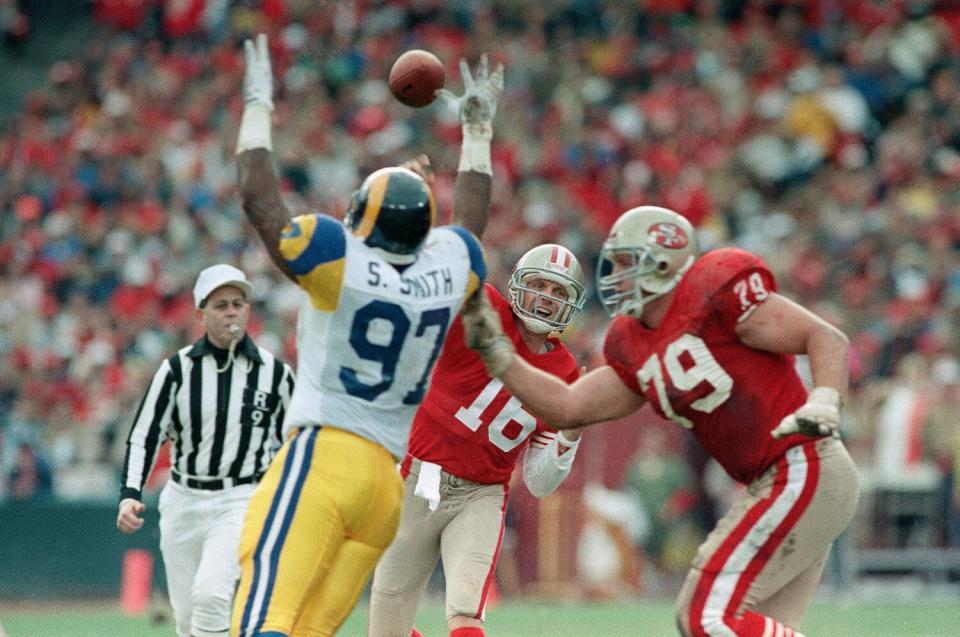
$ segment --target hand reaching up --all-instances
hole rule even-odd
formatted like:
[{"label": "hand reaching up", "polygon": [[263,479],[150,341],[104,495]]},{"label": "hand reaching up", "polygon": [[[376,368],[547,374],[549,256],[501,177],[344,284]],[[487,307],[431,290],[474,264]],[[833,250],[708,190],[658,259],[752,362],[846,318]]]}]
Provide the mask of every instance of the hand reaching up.
[{"label": "hand reaching up", "polygon": [[257,34],[255,45],[250,39],[244,40],[244,48],[245,70],[243,84],[243,96],[245,104],[258,103],[264,105],[270,111],[274,111],[274,105],[272,100],[273,88],[273,78],[266,34]]},{"label": "hand reaching up", "polygon": [[498,101],[503,92],[504,82],[504,72],[503,65],[499,63],[493,74],[489,74],[487,53],[481,56],[476,78],[472,75],[466,60],[461,58],[459,65],[464,87],[464,95],[458,96],[446,89],[437,90],[437,96],[451,108],[456,111],[462,124],[469,125],[491,126],[496,113]]}]

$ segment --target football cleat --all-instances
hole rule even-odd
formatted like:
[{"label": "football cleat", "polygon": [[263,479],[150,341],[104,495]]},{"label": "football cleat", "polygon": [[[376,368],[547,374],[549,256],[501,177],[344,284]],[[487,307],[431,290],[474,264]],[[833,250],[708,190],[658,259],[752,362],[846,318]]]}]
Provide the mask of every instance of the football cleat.
[{"label": "football cleat", "polygon": [[609,316],[626,315],[640,318],[645,304],[671,291],[679,282],[699,254],[694,229],[686,218],[669,209],[653,206],[641,206],[624,212],[614,224],[600,251],[597,272],[598,295]]},{"label": "football cleat", "polygon": [[417,253],[435,221],[436,207],[431,189],[421,177],[409,169],[398,167],[387,167],[371,173],[352,196],[344,218],[344,225],[390,263],[398,265],[410,264],[415,261]]},{"label": "football cleat", "polygon": [[[562,331],[582,309],[586,299],[584,273],[576,257],[564,247],[553,244],[544,244],[531,249],[520,258],[514,268],[509,285],[510,300],[513,311],[523,322],[530,331],[540,334],[552,331]],[[550,296],[541,291],[533,289],[528,285],[535,279],[544,279],[562,285],[567,292],[566,299]],[[550,299],[559,305],[559,310],[547,316],[537,312],[538,303],[536,298],[531,305],[527,303],[529,295],[541,296]],[[523,308],[529,305],[533,308],[529,311]]]}]

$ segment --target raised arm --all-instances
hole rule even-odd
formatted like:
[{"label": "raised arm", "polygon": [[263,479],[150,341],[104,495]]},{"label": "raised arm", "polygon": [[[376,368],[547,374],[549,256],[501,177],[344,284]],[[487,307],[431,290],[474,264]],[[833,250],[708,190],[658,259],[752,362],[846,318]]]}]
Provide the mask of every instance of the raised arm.
[{"label": "raised arm", "polygon": [[487,224],[492,184],[492,166],[490,148],[493,132],[492,125],[498,102],[503,90],[503,66],[499,64],[493,74],[489,74],[487,54],[482,54],[476,78],[472,77],[467,61],[460,59],[460,71],[464,86],[464,95],[457,96],[445,89],[438,91],[438,96],[457,112],[462,125],[463,139],[454,196],[453,223],[464,227],[480,238]]},{"label": "raised arm", "polygon": [[243,88],[245,105],[241,121],[237,147],[239,188],[244,212],[261,239],[271,259],[288,278],[295,280],[279,250],[280,235],[283,228],[292,218],[280,195],[279,180],[272,158],[271,124],[273,80],[266,35],[258,34],[255,45],[250,39],[244,42],[245,71]]}]

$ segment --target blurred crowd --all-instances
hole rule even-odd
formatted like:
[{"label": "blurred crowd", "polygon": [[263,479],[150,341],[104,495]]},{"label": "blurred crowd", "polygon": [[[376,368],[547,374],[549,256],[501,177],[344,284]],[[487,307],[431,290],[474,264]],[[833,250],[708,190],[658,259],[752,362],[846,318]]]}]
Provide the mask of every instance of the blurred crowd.
[{"label": "blurred crowd", "polygon": [[[340,215],[366,172],[425,152],[435,166],[439,207],[449,216],[461,126],[441,105],[411,110],[392,99],[385,82],[391,64],[404,49],[427,48],[446,63],[448,87],[459,92],[458,58],[475,61],[484,50],[506,67],[506,88],[495,123],[493,215],[485,238],[493,283],[504,287],[513,261],[533,244],[550,241],[567,244],[590,269],[605,232],[622,210],[649,202],[674,208],[697,225],[704,248],[734,244],[763,256],[777,275],[783,292],[841,326],[851,338],[851,395],[847,403],[846,438],[868,481],[881,490],[900,482],[937,494],[935,544],[960,543],[956,480],[960,442],[960,3],[906,0],[651,0],[631,3],[599,0],[434,0],[323,2],[300,0],[94,0],[86,9],[97,28],[80,55],[43,69],[45,88],[30,93],[0,139],[0,488],[7,498],[105,496],[116,493],[117,459],[139,401],[157,362],[199,335],[189,292],[199,270],[213,262],[232,262],[246,271],[255,288],[253,338],[292,361],[297,292],[270,265],[239,210],[233,154],[241,107],[242,39],[258,31],[268,32],[277,85],[273,147],[291,208]],[[730,487],[683,452],[674,458],[664,451],[662,474],[641,463],[610,486],[642,490],[668,518],[651,520],[648,551],[669,551],[671,520],[694,525],[690,510],[704,492],[719,504]],[[586,365],[595,364],[607,319],[594,301],[567,339]],[[0,6],[9,51],[31,36],[22,3],[6,0]]]}]

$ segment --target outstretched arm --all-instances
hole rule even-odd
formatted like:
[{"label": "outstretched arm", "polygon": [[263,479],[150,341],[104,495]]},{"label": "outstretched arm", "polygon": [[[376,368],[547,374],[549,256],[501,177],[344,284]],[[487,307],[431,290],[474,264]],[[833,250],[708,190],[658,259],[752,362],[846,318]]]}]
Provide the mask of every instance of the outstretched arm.
[{"label": "outstretched arm", "polygon": [[272,94],[272,73],[265,34],[258,34],[256,44],[249,40],[244,41],[245,72],[244,79],[244,106],[237,146],[239,186],[243,210],[260,237],[271,259],[288,278],[294,278],[279,250],[281,229],[290,221],[291,215],[280,195],[279,179],[272,161],[271,114],[273,109]]},{"label": "outstretched arm", "polygon": [[477,172],[471,172],[459,171],[455,182],[454,199],[453,223],[469,230],[477,237],[481,238],[487,224],[492,186],[492,176]]},{"label": "outstretched arm", "polygon": [[520,357],[514,357],[510,366],[499,376],[510,393],[522,403],[524,407],[559,430],[574,429],[627,416],[641,407],[645,399],[628,388],[613,369],[605,365],[592,370],[569,385],[561,379],[535,367]]},{"label": "outstretched arm", "polygon": [[510,393],[535,415],[559,430],[573,429],[626,416],[642,406],[645,399],[630,389],[612,367],[606,365],[596,368],[569,385],[563,380],[532,365],[516,354],[512,341],[503,333],[499,317],[481,290],[470,297],[461,312],[467,345],[479,352],[490,375],[501,379]]},{"label": "outstretched arm", "polygon": [[454,196],[453,223],[462,226],[481,238],[487,224],[492,183],[492,164],[490,154],[490,147],[493,131],[492,124],[499,98],[503,90],[503,66],[499,64],[493,74],[489,74],[487,54],[482,54],[476,78],[473,77],[465,60],[460,59],[460,71],[464,86],[464,95],[457,96],[445,89],[438,91],[438,96],[457,112],[462,125],[463,139]]}]

